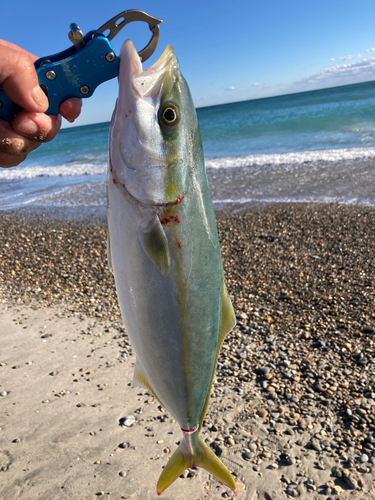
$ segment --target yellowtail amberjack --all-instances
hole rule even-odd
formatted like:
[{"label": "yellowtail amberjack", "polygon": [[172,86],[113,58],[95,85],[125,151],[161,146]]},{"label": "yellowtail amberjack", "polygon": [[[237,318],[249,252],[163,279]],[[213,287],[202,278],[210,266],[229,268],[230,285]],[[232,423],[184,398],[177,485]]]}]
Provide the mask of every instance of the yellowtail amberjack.
[{"label": "yellowtail amberjack", "polygon": [[120,54],[119,95],[111,124],[109,145],[108,202],[109,259],[113,269],[119,302],[127,332],[135,350],[137,359],[133,382],[148,389],[179,423],[184,437],[160,476],[157,487],[158,495],[167,488],[185,469],[194,465],[203,467],[235,492],[236,485],[229,471],[198,436],[208,405],[212,383],[219,353],[224,337],[235,326],[235,315],[225,286],[216,223],[205,172],[203,152],[196,114],[188,86],[181,74],[173,48],[169,45],[156,63],[144,72],[140,59],[131,41],[126,40]]}]

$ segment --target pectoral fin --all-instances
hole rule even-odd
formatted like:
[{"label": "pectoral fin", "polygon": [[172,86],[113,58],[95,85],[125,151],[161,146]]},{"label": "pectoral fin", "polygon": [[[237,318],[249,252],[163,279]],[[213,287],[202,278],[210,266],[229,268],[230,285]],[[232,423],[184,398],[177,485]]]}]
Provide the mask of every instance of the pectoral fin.
[{"label": "pectoral fin", "polygon": [[210,398],[210,392],[216,368],[217,363],[221,348],[223,342],[226,336],[234,327],[236,323],[236,319],[234,310],[223,278],[221,295],[220,310],[220,322],[219,335],[218,342],[214,367],[208,393],[205,404],[200,421],[198,433],[200,431],[202,426],[204,417],[206,413]]},{"label": "pectoral fin", "polygon": [[162,226],[158,217],[156,215],[151,221],[146,228],[140,228],[139,233],[139,241],[146,254],[153,263],[159,270],[164,277],[168,276],[170,267],[170,254],[168,245],[168,241]]}]

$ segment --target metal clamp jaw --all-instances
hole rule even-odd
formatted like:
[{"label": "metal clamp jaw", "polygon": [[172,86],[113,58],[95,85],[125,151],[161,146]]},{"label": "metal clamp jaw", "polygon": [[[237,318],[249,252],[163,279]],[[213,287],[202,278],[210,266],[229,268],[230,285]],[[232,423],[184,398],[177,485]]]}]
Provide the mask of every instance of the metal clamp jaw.
[{"label": "metal clamp jaw", "polygon": [[[40,85],[48,97],[49,107],[45,114],[57,114],[60,106],[64,101],[72,97],[88,98],[92,95],[97,87],[102,83],[118,76],[119,72],[119,60],[114,51],[110,42],[124,26],[135,21],[147,22],[152,33],[149,43],[138,53],[143,61],[147,60],[153,53],[157,47],[159,35],[159,25],[162,21],[141,11],[132,9],[123,12],[114,17],[98,29],[91,31],[84,36],[79,27],[75,23],[70,26],[71,30],[68,37],[73,42],[73,46],[57,54],[40,58],[34,63]],[[0,86],[0,118],[8,122],[12,122],[15,116],[21,109],[10,100]],[[105,35],[108,30],[109,34]]]}]

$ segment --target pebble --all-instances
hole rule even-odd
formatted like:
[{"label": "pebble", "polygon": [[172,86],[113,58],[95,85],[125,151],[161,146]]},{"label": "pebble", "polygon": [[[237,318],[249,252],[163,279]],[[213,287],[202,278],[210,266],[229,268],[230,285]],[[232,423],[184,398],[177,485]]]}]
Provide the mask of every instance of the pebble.
[{"label": "pebble", "polygon": [[7,391],[1,391],[0,394],[0,396],[4,397],[7,396],[8,392],[7,394]]},{"label": "pebble", "polygon": [[262,366],[258,368],[258,373],[262,375],[268,374],[270,372],[270,368],[267,366]]},{"label": "pebble", "polygon": [[[296,204],[275,205],[232,213],[228,211],[216,212],[228,292],[233,299],[239,325],[224,339],[213,389],[219,390],[218,397],[211,400],[206,418],[213,423],[207,426],[207,432],[223,432],[223,436],[230,435],[240,449],[248,448],[246,460],[256,460],[257,448],[250,448],[250,426],[255,425],[271,436],[278,449],[290,449],[295,446],[297,437],[301,439],[301,453],[309,453],[314,459],[332,455],[338,468],[344,451],[347,456],[348,471],[372,463],[373,451],[365,441],[375,432],[375,368],[372,352],[374,348],[373,275],[368,256],[372,254],[371,228],[375,227],[375,212],[371,207],[347,206],[331,204]],[[124,330],[117,306],[113,278],[106,265],[98,267],[98,262],[106,262],[106,245],[105,224],[95,220],[88,224],[75,220],[57,220],[48,213],[33,216],[31,221],[19,211],[0,214],[0,238],[7,241],[7,259],[3,261],[0,291],[8,303],[48,305],[52,307],[73,304],[67,314],[106,319],[113,330],[111,337],[127,355],[130,349],[123,336]],[[232,423],[223,421],[222,408],[233,404],[231,388],[238,388],[236,406],[230,410],[246,429],[247,435],[232,432]],[[29,264],[26,258],[30,253],[40,258],[38,266],[29,274]],[[327,433],[319,439],[314,439],[321,427]],[[331,471],[332,461],[326,472],[327,478]],[[368,456],[367,462],[360,459],[364,454]],[[271,463],[279,463],[276,454]],[[28,240],[19,237],[27,233]],[[353,476],[357,486],[361,483]]]},{"label": "pebble", "polygon": [[302,418],[298,418],[297,420],[297,424],[301,429],[305,429],[306,427],[306,423],[304,419]]},{"label": "pebble", "polygon": [[286,461],[288,464],[289,465],[294,465],[296,462],[296,458],[294,457],[292,457],[288,455],[286,457]]},{"label": "pebble", "polygon": [[367,454],[363,453],[359,458],[359,462],[364,463],[368,462],[369,460],[369,456]]},{"label": "pebble", "polygon": [[298,496],[299,494],[297,490],[293,487],[292,486],[288,486],[288,488],[286,490],[286,494],[294,498]]},{"label": "pebble", "polygon": [[127,427],[131,427],[136,421],[135,417],[132,415],[128,415],[124,417],[121,422],[122,425]]},{"label": "pebble", "polygon": [[343,477],[350,489],[356,489],[358,486],[358,482],[352,475],[347,472],[349,471],[345,471],[345,472],[343,475]]},{"label": "pebble", "polygon": [[342,468],[338,466],[334,466],[331,471],[333,476],[337,478],[341,478],[343,474],[343,470]]}]

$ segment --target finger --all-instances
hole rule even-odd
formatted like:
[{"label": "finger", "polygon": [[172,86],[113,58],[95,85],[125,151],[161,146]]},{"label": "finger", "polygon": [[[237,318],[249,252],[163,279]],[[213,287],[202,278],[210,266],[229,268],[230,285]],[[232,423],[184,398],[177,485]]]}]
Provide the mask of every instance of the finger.
[{"label": "finger", "polygon": [[41,143],[40,141],[35,141],[21,135],[14,131],[11,125],[4,121],[0,121],[0,167],[6,168],[9,167],[16,166],[26,159],[28,153],[36,149]]},{"label": "finger", "polygon": [[70,122],[72,123],[80,114],[82,106],[82,99],[76,98],[71,98],[62,103],[59,109],[59,113],[66,119]]},{"label": "finger", "polygon": [[11,154],[0,151],[0,168],[8,168],[18,166],[21,162],[25,160],[27,156],[27,153],[14,155],[15,154]]},{"label": "finger", "polygon": [[39,142],[49,142],[56,136],[61,126],[61,115],[46,115],[43,113],[34,113],[26,111],[21,111],[15,118],[13,122],[13,130],[17,133],[33,141]]},{"label": "finger", "polygon": [[8,97],[14,102],[27,110],[37,112],[45,112],[48,108],[48,100],[44,93],[39,86],[38,79],[32,59],[26,54],[18,50],[0,45],[0,83]]},{"label": "finger", "polygon": [[34,63],[38,58],[38,57],[24,49],[10,42],[0,39],[0,45],[16,50],[23,53],[29,57]]}]

